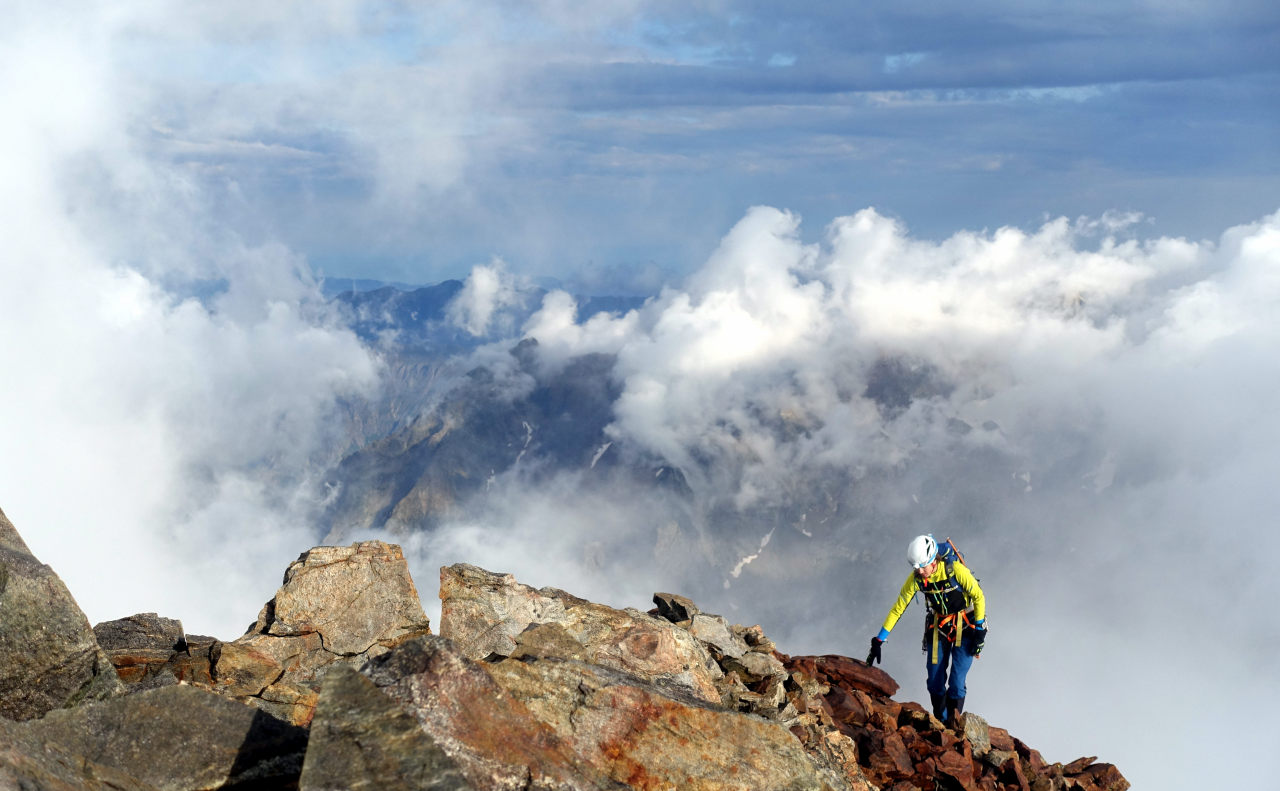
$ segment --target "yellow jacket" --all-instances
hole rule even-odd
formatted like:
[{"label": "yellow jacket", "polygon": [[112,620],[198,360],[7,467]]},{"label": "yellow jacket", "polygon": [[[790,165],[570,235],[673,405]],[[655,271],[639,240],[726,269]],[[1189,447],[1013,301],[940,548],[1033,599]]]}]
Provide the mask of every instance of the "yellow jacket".
[{"label": "yellow jacket", "polygon": [[[985,600],[984,595],[976,579],[962,562],[954,561],[952,565],[953,576],[964,593],[967,605],[972,611],[975,622],[982,622],[985,618]],[[912,601],[915,595],[920,589],[916,574],[912,570],[901,589],[899,595],[885,619],[879,636],[882,640],[886,638]],[[944,582],[947,578],[946,564],[939,560],[934,571],[927,580],[931,583]]]}]

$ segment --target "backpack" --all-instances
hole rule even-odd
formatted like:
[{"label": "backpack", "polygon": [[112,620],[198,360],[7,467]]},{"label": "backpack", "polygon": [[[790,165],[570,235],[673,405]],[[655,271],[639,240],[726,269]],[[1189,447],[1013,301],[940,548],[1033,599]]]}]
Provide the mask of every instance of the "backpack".
[{"label": "backpack", "polygon": [[[958,561],[967,565],[962,554],[949,537],[937,543],[937,549],[936,560],[944,563],[945,572],[949,589],[949,593],[932,594],[924,588],[924,583],[917,580],[921,591],[926,597],[926,604],[930,595],[941,596],[962,596],[959,585],[954,574],[954,563]],[[923,650],[928,651],[930,632],[930,620],[926,618],[926,626],[922,646]],[[953,601],[952,606],[958,606],[959,601]],[[941,598],[937,602],[941,606]]]},{"label": "backpack", "polygon": [[937,543],[937,559],[945,563],[948,577],[953,577],[953,564],[957,561],[963,563],[967,566],[961,553],[949,537]]}]

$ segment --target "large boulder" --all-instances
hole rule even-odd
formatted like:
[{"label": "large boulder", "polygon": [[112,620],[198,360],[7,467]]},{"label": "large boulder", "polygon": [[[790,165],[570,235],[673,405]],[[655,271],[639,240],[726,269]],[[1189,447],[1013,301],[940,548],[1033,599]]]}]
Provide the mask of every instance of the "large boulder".
[{"label": "large boulder", "polygon": [[317,547],[303,553],[286,571],[282,587],[264,607],[246,634],[233,642],[214,645],[210,654],[213,689],[257,706],[294,724],[307,725],[314,714],[323,670],[336,663],[357,666],[410,638],[430,633],[430,626],[400,546],[369,540],[344,547]]},{"label": "large boulder", "polygon": [[300,780],[300,791],[344,791],[361,788],[395,791],[473,791],[474,787],[466,781],[457,765],[406,710],[381,691],[367,678],[348,666],[336,666],[327,672],[315,717],[311,725],[309,745]]},{"label": "large boulder", "polygon": [[718,791],[737,789],[817,790],[850,788],[844,778],[812,761],[794,735],[781,724],[709,704],[670,687],[660,687],[632,675],[611,668],[574,661],[545,659],[529,661],[506,660],[490,666],[487,671],[504,690],[525,705],[535,718],[546,725],[571,752],[574,761],[631,788],[673,788]]},{"label": "large boulder", "polygon": [[532,714],[527,706],[497,683],[482,663],[467,658],[450,640],[426,635],[403,644],[390,653],[374,658],[362,670],[379,688],[409,711],[428,735],[458,766],[465,779],[476,788],[544,790],[624,788],[590,767],[576,767],[574,750],[548,725]]},{"label": "large boulder", "polygon": [[794,789],[851,789],[841,774],[813,761],[786,726],[700,700],[669,680],[657,684],[613,668],[578,661],[549,658],[507,659],[487,662],[468,659],[449,639],[423,636],[369,662],[362,672],[414,717],[436,747],[453,760],[466,781],[476,788],[597,789]]},{"label": "large boulder", "polygon": [[155,613],[141,613],[121,619],[99,623],[92,628],[98,642],[115,668],[121,680],[130,686],[131,692],[146,687],[159,686],[183,680],[175,671],[179,666],[177,657],[189,652],[182,624],[179,620],[162,617]]},{"label": "large boulder", "polygon": [[[475,660],[495,656],[538,656],[540,647],[555,637],[552,656],[569,656],[636,675],[650,681],[676,685],[705,701],[720,703],[722,695],[717,684],[725,675],[705,645],[688,631],[663,618],[633,609],[620,610],[589,602],[554,588],[535,589],[517,582],[512,575],[494,573],[465,563],[441,568],[441,636],[451,639],[464,655]],[[566,654],[565,635],[578,645],[572,654]],[[557,628],[543,632],[551,624]]]},{"label": "large boulder", "polygon": [[429,623],[400,546],[367,540],[347,547],[316,547],[304,553],[286,569],[283,584],[272,601],[264,607],[250,633],[281,637],[320,635],[325,651],[338,656],[352,657],[367,654],[377,646],[388,647],[407,637],[429,632]]},{"label": "large boulder", "polygon": [[49,711],[88,700],[106,699],[124,691],[111,662],[99,646],[87,619],[60,578],[48,566],[38,562],[8,518],[0,510],[0,717],[17,721],[41,717]]},{"label": "large boulder", "polygon": [[3,724],[0,739],[11,746],[0,749],[0,786],[25,789],[96,788],[172,791],[193,791],[226,787],[287,788],[297,783],[307,743],[307,731],[280,721],[250,707],[188,685],[174,685],[52,712],[40,720]]}]

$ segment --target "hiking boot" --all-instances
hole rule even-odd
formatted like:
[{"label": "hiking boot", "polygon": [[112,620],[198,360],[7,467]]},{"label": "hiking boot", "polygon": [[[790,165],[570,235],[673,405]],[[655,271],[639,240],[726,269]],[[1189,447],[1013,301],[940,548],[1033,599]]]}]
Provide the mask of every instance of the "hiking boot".
[{"label": "hiking boot", "polygon": [[947,698],[947,715],[946,724],[949,728],[956,729],[960,728],[960,720],[963,710],[965,698]]},{"label": "hiking boot", "polygon": [[930,693],[932,707],[934,717],[940,721],[944,721],[946,699],[943,694]]}]

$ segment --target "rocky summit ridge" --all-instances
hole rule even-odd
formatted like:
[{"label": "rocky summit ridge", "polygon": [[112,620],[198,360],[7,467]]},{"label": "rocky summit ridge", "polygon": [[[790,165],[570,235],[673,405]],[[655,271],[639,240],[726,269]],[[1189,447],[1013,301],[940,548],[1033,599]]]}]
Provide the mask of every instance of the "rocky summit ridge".
[{"label": "rocky summit ridge", "polygon": [[91,626],[53,570],[36,560],[0,511],[0,789],[168,791],[207,789],[700,789],[1052,791],[1122,791],[1130,786],[1115,767],[1088,756],[1067,764],[1047,763],[1037,751],[971,712],[956,731],[946,728],[917,703],[895,701],[898,684],[882,671],[845,656],[787,656],[756,626],[737,626],[676,594],[656,593],[651,610],[610,608],[553,588],[533,589],[506,575],[461,563],[441,569],[439,634],[432,633],[400,547],[375,541],[308,550],[289,566],[280,589],[243,636],[231,641],[185,634],[180,621],[150,612]]}]

